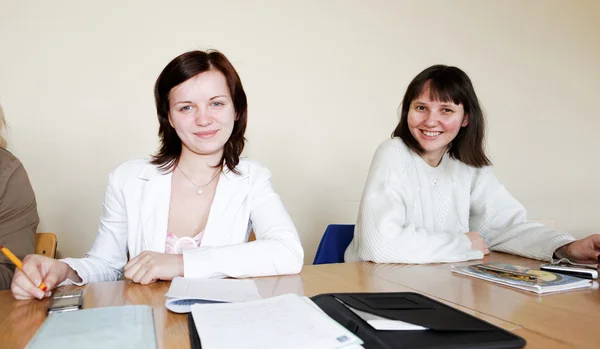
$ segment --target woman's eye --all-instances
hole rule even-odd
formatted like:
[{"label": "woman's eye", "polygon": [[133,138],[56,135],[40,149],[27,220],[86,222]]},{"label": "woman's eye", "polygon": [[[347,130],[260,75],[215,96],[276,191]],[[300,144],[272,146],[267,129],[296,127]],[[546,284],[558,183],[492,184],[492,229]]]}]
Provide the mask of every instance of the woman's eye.
[{"label": "woman's eye", "polygon": [[423,111],[425,110],[425,106],[416,106],[416,110]]},{"label": "woman's eye", "polygon": [[214,102],[213,103],[212,101],[211,106],[215,107],[219,107],[224,105],[224,103],[216,101]]},{"label": "woman's eye", "polygon": [[444,108],[443,111],[445,113],[452,113],[453,111],[453,110],[448,108]]},{"label": "woman's eye", "polygon": [[189,111],[193,108],[192,107],[191,105],[186,105],[179,109],[180,112],[185,111]]}]

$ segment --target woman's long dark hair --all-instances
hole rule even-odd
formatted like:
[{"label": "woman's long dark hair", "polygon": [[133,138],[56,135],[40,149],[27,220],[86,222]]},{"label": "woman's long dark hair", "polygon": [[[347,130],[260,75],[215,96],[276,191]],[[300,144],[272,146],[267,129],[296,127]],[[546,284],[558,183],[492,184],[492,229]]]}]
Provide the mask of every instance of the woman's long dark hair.
[{"label": "woman's long dark hair", "polygon": [[162,171],[170,171],[177,165],[182,149],[182,142],[169,121],[169,95],[172,88],[199,74],[212,70],[217,70],[225,76],[233,103],[236,115],[234,126],[230,137],[224,146],[224,152],[219,166],[225,165],[230,171],[238,173],[235,168],[239,164],[240,156],[244,148],[245,142],[244,136],[247,124],[247,99],[240,79],[235,69],[228,59],[221,53],[217,51],[200,51],[196,50],[184,53],[172,60],[162,71],[155,84],[154,93],[159,125],[159,136],[161,143],[159,150],[152,158],[152,163],[158,166]]},{"label": "woman's long dark hair", "polygon": [[464,111],[469,118],[468,126],[462,127],[453,141],[449,150],[449,156],[470,166],[478,168],[491,165],[491,162],[485,153],[484,147],[485,127],[485,118],[471,81],[467,75],[460,68],[444,65],[433,65],[420,73],[410,82],[402,102],[400,120],[391,137],[400,137],[410,149],[420,154],[424,151],[418,142],[410,132],[408,124],[408,113],[412,102],[422,94],[425,88],[429,88],[430,99],[445,102],[450,102],[463,105]]}]

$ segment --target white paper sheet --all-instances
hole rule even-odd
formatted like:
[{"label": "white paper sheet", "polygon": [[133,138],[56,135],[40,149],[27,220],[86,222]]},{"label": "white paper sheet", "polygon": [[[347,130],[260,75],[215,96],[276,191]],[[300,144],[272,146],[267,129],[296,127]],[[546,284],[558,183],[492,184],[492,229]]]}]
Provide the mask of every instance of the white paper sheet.
[{"label": "white paper sheet", "polygon": [[312,348],[316,349],[351,348],[360,348],[361,340],[322,312],[316,310],[309,304],[307,299],[294,294],[289,294],[252,302],[192,305],[192,315],[204,349],[230,348],[243,349],[275,349],[286,348],[291,349]]},{"label": "white paper sheet", "polygon": [[256,284],[251,280],[217,279],[194,279],[177,277],[173,280],[169,289],[165,303],[166,307],[170,310],[177,313],[187,313],[191,311],[191,305],[201,303],[240,302],[262,299],[258,292]]},{"label": "white paper sheet", "polygon": [[373,314],[359,310],[350,306],[343,302],[338,299],[338,301],[364,320],[376,330],[427,330],[427,328],[409,323],[399,320],[394,320],[386,318]]},{"label": "white paper sheet", "polygon": [[197,299],[230,302],[240,302],[262,299],[255,284],[252,280],[222,279],[195,279],[176,277],[172,282],[166,296],[170,298],[180,298]]}]

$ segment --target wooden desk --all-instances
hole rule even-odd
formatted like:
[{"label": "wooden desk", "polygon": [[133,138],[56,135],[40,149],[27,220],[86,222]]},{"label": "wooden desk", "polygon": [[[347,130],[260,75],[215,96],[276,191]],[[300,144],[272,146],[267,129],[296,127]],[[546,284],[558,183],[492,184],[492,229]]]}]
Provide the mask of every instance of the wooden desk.
[{"label": "wooden desk", "polygon": [[[527,348],[588,348],[597,347],[600,336],[594,331],[600,314],[599,291],[579,291],[556,295],[537,296],[491,284],[484,281],[453,275],[447,269],[449,265],[408,266],[404,265],[378,265],[370,263],[348,263],[313,266],[306,266],[300,275],[262,278],[254,279],[263,298],[290,292],[311,296],[323,293],[340,292],[420,292],[517,334],[528,340]],[[187,315],[170,313],[164,306],[164,296],[169,286],[169,282],[160,282],[150,285],[140,285],[125,281],[93,284],[86,286],[84,308],[138,304],[147,304],[153,306],[159,348],[189,348]],[[45,319],[45,310],[50,300],[15,301],[9,291],[0,291],[0,346],[8,348],[23,348]],[[527,265],[539,262],[494,253],[489,259],[507,261]]]}]

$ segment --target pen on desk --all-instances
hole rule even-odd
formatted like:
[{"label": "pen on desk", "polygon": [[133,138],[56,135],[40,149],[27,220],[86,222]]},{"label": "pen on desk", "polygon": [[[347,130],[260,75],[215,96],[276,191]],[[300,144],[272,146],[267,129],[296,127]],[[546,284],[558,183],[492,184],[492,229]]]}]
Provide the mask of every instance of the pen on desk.
[{"label": "pen on desk", "polygon": [[497,272],[510,275],[524,277],[528,279],[533,281],[537,281],[539,276],[524,273],[495,266],[477,265],[474,267],[487,271]]},{"label": "pen on desk", "polygon": [[[0,245],[0,249],[8,258],[12,262],[21,270],[22,270],[23,266],[22,262],[19,259],[19,258],[14,255],[9,249],[2,245]],[[42,290],[42,291],[46,291],[47,287],[42,281],[38,287],[38,288]]]}]

